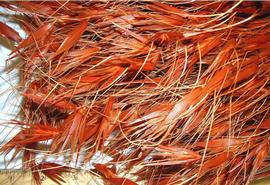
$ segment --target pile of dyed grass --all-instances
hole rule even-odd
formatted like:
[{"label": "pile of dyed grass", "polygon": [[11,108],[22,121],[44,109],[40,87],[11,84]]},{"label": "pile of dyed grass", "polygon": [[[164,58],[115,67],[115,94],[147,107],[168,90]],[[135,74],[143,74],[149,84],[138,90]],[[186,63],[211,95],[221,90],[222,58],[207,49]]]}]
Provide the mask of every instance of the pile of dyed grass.
[{"label": "pile of dyed grass", "polygon": [[[104,182],[116,185],[152,184],[247,184],[252,180],[263,178],[270,174],[269,148],[270,120],[269,110],[270,78],[270,2],[203,2],[167,0],[162,2],[156,1],[111,1],[69,2],[1,2],[1,6],[21,14],[16,17],[27,34],[28,38],[21,40],[17,32],[1,23],[1,34],[18,43],[16,49],[11,53],[11,58],[20,57],[21,61],[17,67],[22,74],[18,88],[25,99],[22,106],[22,120],[8,123],[21,127],[21,131],[1,148],[1,152],[8,153],[15,148],[14,157],[22,151],[24,169],[32,169],[36,184],[41,184],[39,170],[56,182],[62,182],[61,172],[73,170],[67,164],[76,158],[76,168],[83,168],[98,151],[109,156],[113,159],[105,164],[95,164],[91,172],[104,178]],[[41,153],[53,156],[64,157],[67,165],[37,160],[36,156]],[[126,178],[121,172],[134,175],[133,179]]]}]

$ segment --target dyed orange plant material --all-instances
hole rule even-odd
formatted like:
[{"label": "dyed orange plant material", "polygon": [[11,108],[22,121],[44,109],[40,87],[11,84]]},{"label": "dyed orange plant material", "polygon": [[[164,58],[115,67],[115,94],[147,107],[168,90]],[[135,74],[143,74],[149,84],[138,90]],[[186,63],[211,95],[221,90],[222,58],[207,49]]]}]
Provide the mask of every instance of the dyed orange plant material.
[{"label": "dyed orange plant material", "polygon": [[[31,169],[36,184],[41,184],[40,171],[60,185],[64,181],[61,172],[70,172],[88,165],[97,153],[112,157],[109,162],[93,164],[89,172],[104,179],[104,183],[119,185],[150,184],[247,184],[253,180],[260,179],[269,175],[270,93],[270,3],[266,1],[254,2],[220,1],[216,2],[167,0],[162,2],[156,1],[88,1],[1,2],[0,6],[23,15],[15,17],[28,36],[23,40],[16,31],[0,22],[0,35],[16,43],[10,57],[21,57],[19,69],[22,75],[20,92],[24,99],[22,106],[22,120],[8,123],[22,129],[17,135],[1,147],[0,151],[6,154],[15,149],[13,160],[19,152],[23,152],[24,168]],[[38,162],[37,155],[44,152],[48,155],[64,157],[66,162],[65,166],[47,161]],[[75,166],[68,165],[75,161]]]}]

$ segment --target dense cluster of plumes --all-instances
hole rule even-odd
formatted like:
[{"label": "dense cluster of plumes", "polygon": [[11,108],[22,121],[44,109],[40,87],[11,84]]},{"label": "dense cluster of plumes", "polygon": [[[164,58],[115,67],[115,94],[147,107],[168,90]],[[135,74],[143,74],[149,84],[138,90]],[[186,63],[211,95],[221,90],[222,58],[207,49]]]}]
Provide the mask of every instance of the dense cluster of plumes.
[{"label": "dense cluster of plumes", "polygon": [[[35,160],[37,154],[44,152],[48,155],[64,157],[66,162],[74,160],[74,155],[81,159],[76,164],[81,168],[90,161],[95,153],[100,152],[112,158],[108,163],[95,165],[91,171],[103,178],[105,183],[117,185],[150,184],[246,184],[253,180],[269,176],[269,136],[270,132],[269,100],[270,88],[269,84],[270,72],[270,29],[269,2],[244,2],[230,1],[218,2],[166,0],[162,2],[158,1],[128,1],[50,2],[1,2],[1,6],[18,13],[15,17],[27,34],[27,38],[23,39],[11,28],[1,23],[1,34],[17,43],[16,48],[11,54],[11,58],[20,57],[22,61],[16,66],[21,72],[19,88],[21,94],[25,99],[22,105],[22,120],[9,122],[21,127],[21,131],[0,149],[6,154],[15,148],[14,156],[23,151],[24,168],[32,170],[37,184],[40,184],[39,169],[56,182],[64,181],[59,173],[73,169],[50,162],[39,162]],[[131,179],[126,178],[121,172],[134,175]]]}]

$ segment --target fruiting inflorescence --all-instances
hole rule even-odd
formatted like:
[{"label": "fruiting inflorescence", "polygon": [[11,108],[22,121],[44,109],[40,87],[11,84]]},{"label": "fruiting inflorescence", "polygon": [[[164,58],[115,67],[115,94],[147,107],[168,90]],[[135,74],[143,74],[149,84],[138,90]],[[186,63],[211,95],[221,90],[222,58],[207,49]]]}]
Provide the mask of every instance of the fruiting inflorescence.
[{"label": "fruiting inflorescence", "polygon": [[[237,184],[248,183],[252,180],[263,178],[269,174],[269,136],[270,122],[269,111],[270,45],[269,2],[237,2],[232,1],[216,2],[167,0],[162,2],[156,1],[101,1],[79,2],[5,2],[0,5],[23,15],[16,18],[29,37],[22,40],[15,31],[1,22],[1,35],[18,43],[10,57],[21,57],[20,68],[22,75],[20,85],[24,87],[21,93],[25,100],[23,104],[23,120],[10,122],[21,127],[21,131],[1,148],[2,152],[7,153],[14,149],[18,152],[23,152],[24,167],[32,170],[37,184],[41,184],[38,170],[43,169],[45,174],[57,182],[63,181],[60,172],[73,170],[68,165],[64,166],[50,162],[38,163],[35,158],[39,151],[46,151],[51,155],[64,156],[67,162],[75,159],[71,157],[76,155],[76,168],[82,167],[90,161],[95,153],[100,152],[109,156],[113,159],[105,164],[93,164],[94,171],[110,184]],[[123,171],[135,175],[133,180],[118,174]],[[44,149],[40,147],[40,142],[49,141]]]}]

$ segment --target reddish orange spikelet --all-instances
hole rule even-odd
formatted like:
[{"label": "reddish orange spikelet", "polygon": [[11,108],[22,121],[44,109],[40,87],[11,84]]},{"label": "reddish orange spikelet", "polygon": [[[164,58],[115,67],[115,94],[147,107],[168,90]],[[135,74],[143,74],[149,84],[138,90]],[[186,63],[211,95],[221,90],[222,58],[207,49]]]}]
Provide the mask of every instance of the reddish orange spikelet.
[{"label": "reddish orange spikelet", "polygon": [[49,23],[48,24],[40,26],[36,31],[31,33],[28,37],[21,42],[14,52],[15,52],[23,48],[25,48],[31,45],[31,44],[35,44],[35,43],[40,41],[41,40],[45,40],[46,36],[50,33],[50,29],[51,31],[53,27],[53,24]]},{"label": "reddish orange spikelet", "polygon": [[197,161],[198,160],[202,157],[201,156],[195,152],[184,148],[180,148],[173,146],[165,146],[161,145],[156,148],[155,147],[155,151],[153,154],[153,158],[158,160],[156,160],[152,161],[144,165],[147,166],[151,166],[166,165],[170,165],[183,164]]},{"label": "reddish orange spikelet", "polygon": [[19,34],[13,29],[7,25],[1,22],[0,23],[0,34],[1,36],[5,36],[7,38],[16,42],[20,42],[21,40],[21,38]]},{"label": "reddish orange spikelet", "polygon": [[48,125],[39,124],[35,123],[37,124],[26,124],[27,128],[24,128],[9,141],[0,148],[0,152],[7,153],[8,153],[13,149],[15,149],[15,153],[13,154],[13,158],[22,150],[27,147],[42,141],[47,141],[56,137],[60,132],[57,128],[52,127]]},{"label": "reddish orange spikelet", "polygon": [[114,172],[105,165],[103,164],[96,164],[94,165],[96,169],[97,170],[102,174],[105,179],[105,180],[114,185],[136,185],[138,184],[126,178],[122,178],[117,176]]},{"label": "reddish orange spikelet", "polygon": [[158,45],[171,44],[174,42],[181,41],[184,37],[182,33],[180,32],[162,32],[164,33],[160,32],[162,33],[157,33],[147,42],[150,43],[148,42],[153,42]]},{"label": "reddish orange spikelet", "polygon": [[200,170],[201,174],[199,175],[203,175],[209,171],[222,165],[228,164],[229,162],[233,157],[233,153],[231,152],[223,152],[219,154],[211,159],[207,160],[202,166]]},{"label": "reddish orange spikelet", "polygon": [[57,50],[54,55],[54,57],[55,57],[64,52],[69,50],[80,38],[82,34],[83,34],[86,29],[88,25],[88,22],[86,21],[84,21],[80,23],[80,25],[70,32],[62,43]]},{"label": "reddish orange spikelet", "polygon": [[72,152],[79,150],[78,146],[81,146],[84,141],[83,139],[83,135],[85,127],[86,121],[84,118],[86,111],[84,108],[78,108],[80,109],[76,110],[69,115],[64,121],[64,123],[60,126],[62,132],[61,133],[57,138],[55,138],[54,142],[52,145],[52,150],[54,151],[58,150],[62,151],[67,148],[70,148]]},{"label": "reddish orange spikelet", "polygon": [[63,100],[53,100],[52,98],[48,97],[45,95],[41,93],[35,93],[37,94],[31,93],[22,93],[23,96],[37,104],[42,105],[46,107],[48,106],[49,107],[53,106],[62,110],[71,110],[75,108],[75,105],[67,101]]}]

